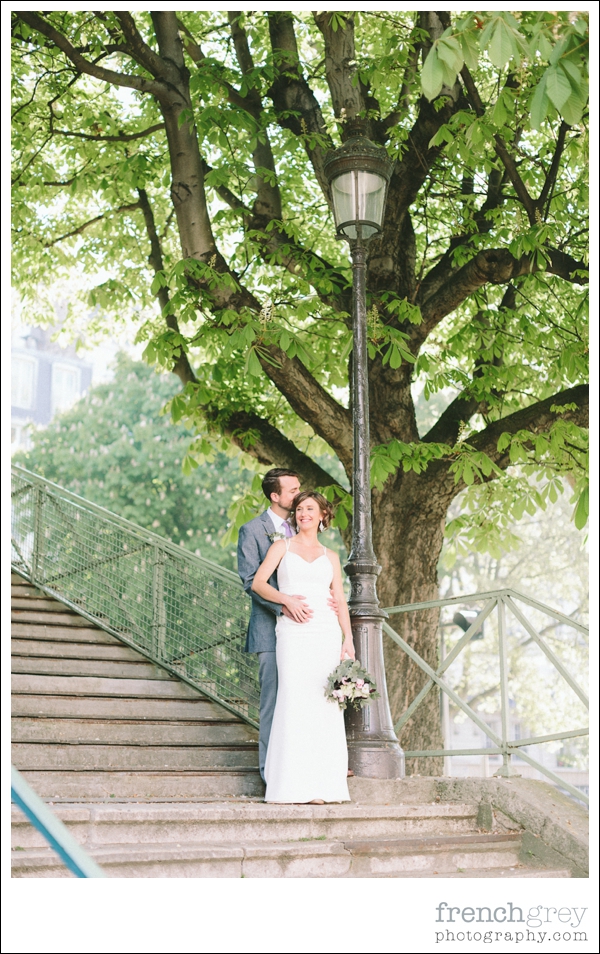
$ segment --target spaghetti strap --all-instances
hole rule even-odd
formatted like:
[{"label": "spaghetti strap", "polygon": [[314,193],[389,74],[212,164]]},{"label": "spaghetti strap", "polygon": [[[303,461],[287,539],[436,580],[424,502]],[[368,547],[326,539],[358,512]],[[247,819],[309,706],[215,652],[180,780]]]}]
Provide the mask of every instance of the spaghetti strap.
[{"label": "spaghetti strap", "polygon": [[290,537],[286,537],[285,539],[286,547],[286,553],[289,549],[289,546],[291,538]]},{"label": "spaghetti strap", "polygon": [[327,549],[322,543],[321,545],[323,549],[323,555],[326,555],[327,553]]}]

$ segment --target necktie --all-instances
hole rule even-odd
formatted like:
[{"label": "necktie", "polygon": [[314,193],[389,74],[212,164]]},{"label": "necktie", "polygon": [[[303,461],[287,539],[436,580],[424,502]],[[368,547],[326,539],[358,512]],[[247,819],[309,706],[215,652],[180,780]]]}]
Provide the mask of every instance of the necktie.
[{"label": "necktie", "polygon": [[282,525],[283,529],[283,531],[286,537],[291,537],[294,535],[292,529],[290,525],[287,521],[284,521]]}]

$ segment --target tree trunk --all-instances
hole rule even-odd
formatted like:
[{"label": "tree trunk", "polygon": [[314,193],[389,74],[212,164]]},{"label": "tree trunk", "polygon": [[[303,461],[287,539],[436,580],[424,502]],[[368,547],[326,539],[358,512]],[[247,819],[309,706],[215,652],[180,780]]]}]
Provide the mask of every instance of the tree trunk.
[{"label": "tree trunk", "polygon": [[[378,592],[383,607],[439,599],[437,567],[443,541],[443,531],[448,502],[423,474],[399,472],[387,482],[382,491],[373,493],[374,531],[374,549],[382,569],[378,583]],[[393,719],[397,721],[429,679],[400,647],[384,634],[384,648],[387,684]],[[438,608],[391,615],[390,625],[432,668],[437,669],[439,663]],[[439,689],[432,689],[400,733],[401,746],[407,751],[442,748]],[[443,770],[443,759],[427,757],[407,760],[407,774],[440,775]]]},{"label": "tree trunk", "polygon": [[[172,177],[171,195],[177,220],[183,258],[194,258],[201,261],[214,252],[215,248],[207,207],[204,185],[204,177],[196,130],[192,115],[192,104],[189,88],[189,74],[185,65],[182,46],[175,14],[171,12],[152,13],[160,53],[168,67],[170,96],[162,98],[159,104],[165,123]],[[181,119],[184,112],[188,113],[190,118],[182,124]]]}]

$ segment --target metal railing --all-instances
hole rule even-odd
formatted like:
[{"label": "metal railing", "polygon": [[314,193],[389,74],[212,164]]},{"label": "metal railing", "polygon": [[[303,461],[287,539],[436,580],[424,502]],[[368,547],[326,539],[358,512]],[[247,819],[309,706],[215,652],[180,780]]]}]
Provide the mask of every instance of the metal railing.
[{"label": "metal railing", "polygon": [[[475,619],[435,670],[385,621],[383,625],[384,631],[429,677],[421,690],[393,728],[398,734],[436,684],[442,693],[484,733],[489,744],[484,748],[439,749],[405,752],[405,757],[444,757],[478,755],[502,755],[502,765],[495,774],[506,777],[519,774],[511,764],[512,757],[516,756],[582,801],[589,803],[588,796],[523,750],[528,746],[582,737],[589,734],[589,727],[584,727],[517,739],[509,739],[512,677],[509,664],[510,647],[507,629],[507,614],[511,614],[521,632],[525,634],[526,642],[535,644],[543,654],[550,665],[562,678],[586,709],[590,709],[588,697],[577,681],[527,617],[521,603],[555,621],[558,625],[571,628],[583,634],[588,634],[588,628],[562,613],[511,588],[506,588],[484,593],[392,607],[386,610],[389,615],[417,612],[437,607],[478,604],[479,608]],[[496,684],[499,700],[501,732],[497,734],[486,722],[444,679],[445,674],[468,644],[482,632],[482,627],[495,611],[497,641],[494,645],[499,665],[499,679]],[[521,648],[525,643],[517,638],[516,648]]]},{"label": "metal railing", "polygon": [[150,532],[16,465],[12,469],[12,569],[104,630],[119,638],[254,726],[258,726],[259,696],[257,657],[243,652],[250,606],[237,575],[181,548]]},{"label": "metal railing", "polygon": [[78,843],[60,819],[56,817],[50,809],[33,790],[14,766],[11,766],[11,799],[22,811],[34,827],[42,834],[50,846],[59,856],[64,863],[78,878],[103,878],[107,876],[98,865]]}]

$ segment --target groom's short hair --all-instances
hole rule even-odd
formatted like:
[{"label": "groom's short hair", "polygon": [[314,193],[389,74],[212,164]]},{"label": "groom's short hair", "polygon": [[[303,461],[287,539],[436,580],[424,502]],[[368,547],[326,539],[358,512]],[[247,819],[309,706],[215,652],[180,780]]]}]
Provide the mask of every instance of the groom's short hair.
[{"label": "groom's short hair", "polygon": [[281,494],[281,487],[280,478],[288,476],[295,477],[299,479],[299,475],[294,471],[283,468],[275,468],[268,471],[265,475],[262,481],[262,489],[268,501],[271,502],[271,493]]}]

